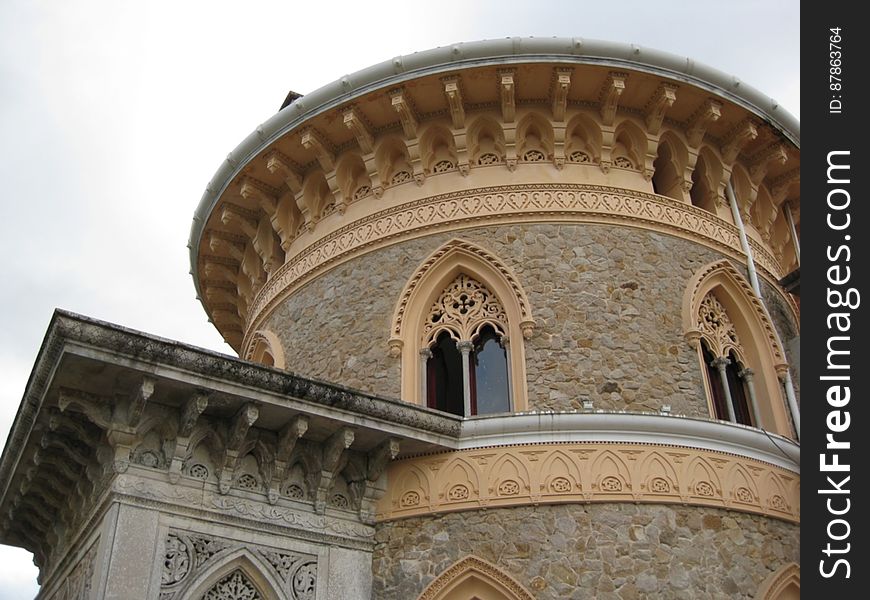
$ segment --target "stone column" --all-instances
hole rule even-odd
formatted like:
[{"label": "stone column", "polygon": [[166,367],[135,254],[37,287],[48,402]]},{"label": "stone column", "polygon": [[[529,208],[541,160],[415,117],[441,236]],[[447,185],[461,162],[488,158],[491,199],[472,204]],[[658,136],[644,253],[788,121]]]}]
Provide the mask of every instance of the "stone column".
[{"label": "stone column", "polygon": [[463,382],[464,414],[466,418],[471,416],[470,360],[470,353],[473,348],[473,342],[467,341],[461,341],[456,345],[462,356]]},{"label": "stone column", "polygon": [[731,395],[727,379],[726,368],[731,362],[728,358],[722,357],[718,357],[711,362],[711,366],[715,367],[718,371],[720,376],[720,381],[724,392],[726,403],[726,408],[728,413],[729,421],[735,424],[736,418]]},{"label": "stone column", "polygon": [[508,410],[512,412],[519,409],[513,405],[512,374],[511,359],[509,343],[509,336],[503,334],[500,338],[500,343],[505,350],[506,364],[507,389],[508,391]]},{"label": "stone column", "polygon": [[751,407],[755,426],[762,429],[762,423],[756,398],[753,379],[754,377],[754,373],[750,368],[745,368],[737,374],[744,380]]},{"label": "stone column", "polygon": [[428,361],[433,355],[431,351],[427,346],[419,351],[420,361],[420,399],[419,403],[424,406],[428,406],[428,373],[427,369],[428,365]]}]

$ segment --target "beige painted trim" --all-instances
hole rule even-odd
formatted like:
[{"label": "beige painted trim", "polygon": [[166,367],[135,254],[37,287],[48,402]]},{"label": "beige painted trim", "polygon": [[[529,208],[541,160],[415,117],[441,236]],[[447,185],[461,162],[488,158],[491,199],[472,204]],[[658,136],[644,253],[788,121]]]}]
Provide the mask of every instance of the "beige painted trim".
[{"label": "beige painted trim", "polygon": [[409,280],[399,297],[392,320],[389,344],[391,356],[401,357],[402,367],[401,398],[408,402],[425,405],[426,399],[420,397],[421,382],[420,351],[423,345],[423,326],[425,317],[438,295],[461,273],[477,279],[494,293],[504,308],[508,321],[508,349],[510,364],[512,411],[522,411],[528,408],[525,371],[524,340],[532,335],[535,325],[528,298],[514,273],[496,255],[473,243],[458,239],[453,239],[444,244],[423,261]]},{"label": "beige painted trim", "polygon": [[681,311],[684,337],[694,347],[702,337],[696,323],[699,306],[708,293],[713,293],[726,310],[742,343],[746,365],[755,371],[755,386],[761,419],[760,427],[788,437],[794,436],[789,420],[785,398],[777,375],[787,364],[785,354],[779,343],[774,327],[761,303],[746,280],[729,261],[724,259],[706,265],[697,271],[685,289]]},{"label": "beige painted trim", "polygon": [[755,596],[756,600],[799,600],[800,596],[800,567],[797,563],[791,562],[769,575],[762,584]]},{"label": "beige painted trim", "polygon": [[[614,224],[650,230],[686,239],[714,249],[739,260],[745,260],[740,244],[738,230],[730,223],[704,210],[667,197],[618,187],[565,183],[557,184],[529,183],[462,190],[422,198],[364,216],[318,239],[303,248],[272,274],[251,302],[248,317],[249,321],[241,348],[243,355],[251,345],[253,334],[271,312],[282,300],[325,271],[357,256],[403,241],[443,231],[453,231],[493,224],[540,223],[548,222]],[[771,252],[764,248],[756,247],[756,260],[764,276],[774,284],[782,276],[781,269]]]},{"label": "beige painted trim", "polygon": [[417,600],[466,600],[470,598],[477,600],[534,600],[533,596],[517,581],[505,572],[489,562],[474,556],[467,556],[449,567],[426,587]]},{"label": "beige painted trim", "polygon": [[613,502],[639,502],[707,506],[763,515],[793,522],[800,521],[800,475],[772,464],[726,453],[661,444],[601,443],[554,443],[482,448],[402,459],[391,464],[388,470],[388,491],[378,504],[376,517],[379,521],[456,511],[511,506],[564,503]]}]

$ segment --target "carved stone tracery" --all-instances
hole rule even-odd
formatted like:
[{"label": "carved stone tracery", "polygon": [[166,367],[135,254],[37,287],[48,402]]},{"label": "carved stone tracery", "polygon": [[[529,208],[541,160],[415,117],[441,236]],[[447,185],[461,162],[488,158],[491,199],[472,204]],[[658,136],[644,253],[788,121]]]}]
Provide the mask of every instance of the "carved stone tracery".
[{"label": "carved stone tracery", "polygon": [[219,581],[210,589],[206,593],[203,598],[205,600],[261,600],[262,597],[256,588],[244,574],[241,570],[236,570]]},{"label": "carved stone tracery", "polygon": [[732,350],[739,356],[743,355],[742,347],[734,325],[725,308],[711,292],[702,301],[699,308],[697,325],[702,334],[703,338],[707,341],[714,356],[719,357],[727,357]]},{"label": "carved stone tracery", "polygon": [[440,295],[431,307],[424,326],[424,340],[426,344],[431,343],[443,331],[447,331],[457,341],[474,339],[485,325],[492,325],[500,335],[505,335],[508,328],[507,317],[501,302],[485,285],[464,274],[460,274]]}]

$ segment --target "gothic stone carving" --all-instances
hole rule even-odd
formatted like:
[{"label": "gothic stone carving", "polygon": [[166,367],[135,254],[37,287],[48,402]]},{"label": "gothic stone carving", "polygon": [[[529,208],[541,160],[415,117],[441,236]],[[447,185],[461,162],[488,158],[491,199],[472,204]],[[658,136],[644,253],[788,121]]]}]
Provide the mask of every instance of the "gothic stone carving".
[{"label": "gothic stone carving", "polygon": [[[226,557],[233,555],[235,550],[242,548],[260,558],[264,565],[269,565],[274,571],[273,576],[282,583],[284,593],[293,600],[313,600],[317,583],[317,556],[292,552],[180,531],[171,530],[165,538],[160,600],[174,600],[182,598],[197,575],[219,563]],[[235,570],[222,579],[206,592],[204,598],[214,600],[253,600],[261,598],[254,586],[241,571]]]}]

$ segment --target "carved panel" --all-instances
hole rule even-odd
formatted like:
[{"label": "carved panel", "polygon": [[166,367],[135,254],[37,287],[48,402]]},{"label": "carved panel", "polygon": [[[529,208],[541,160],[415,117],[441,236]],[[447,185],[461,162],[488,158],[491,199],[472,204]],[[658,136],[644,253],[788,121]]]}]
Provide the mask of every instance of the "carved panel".
[{"label": "carved panel", "polygon": [[[181,531],[172,530],[167,535],[164,545],[163,567],[161,573],[160,600],[175,600],[184,597],[201,573],[211,570],[227,558],[233,558],[241,548],[258,558],[263,565],[268,565],[275,579],[280,582],[287,597],[296,600],[313,600],[317,582],[317,556],[271,548]],[[204,595],[205,600],[253,600],[262,598],[256,588],[241,570],[235,570],[215,583]]]},{"label": "carved panel", "polygon": [[673,503],[720,507],[770,516],[794,522],[799,522],[799,476],[782,468],[755,460],[712,451],[647,444],[621,444],[615,443],[581,444],[558,443],[545,445],[493,447],[417,457],[396,461],[388,468],[389,490],[379,503],[377,518],[382,521],[410,516],[487,507],[545,503],[582,502],[642,502]]},{"label": "carved panel", "polygon": [[51,600],[89,600],[91,596],[92,583],[95,567],[95,561],[98,543],[95,541],[86,552],[69,574],[58,590],[51,596]]}]

